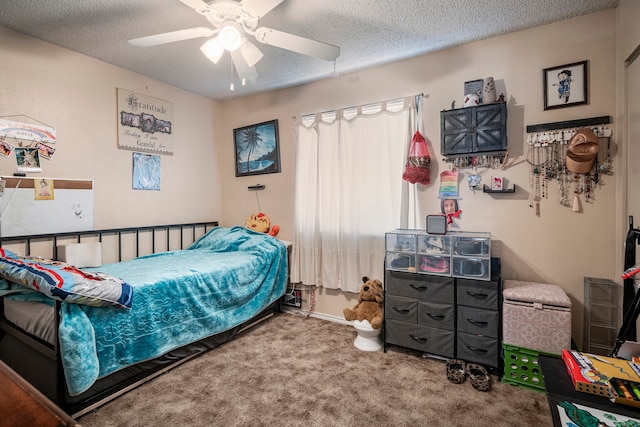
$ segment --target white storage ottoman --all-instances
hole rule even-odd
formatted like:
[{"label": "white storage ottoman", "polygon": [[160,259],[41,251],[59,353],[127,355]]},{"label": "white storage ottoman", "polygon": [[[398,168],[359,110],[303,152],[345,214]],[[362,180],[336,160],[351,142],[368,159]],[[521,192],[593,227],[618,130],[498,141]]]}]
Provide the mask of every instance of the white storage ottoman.
[{"label": "white storage ottoman", "polygon": [[512,280],[504,280],[503,285],[503,343],[511,345],[553,354],[561,354],[563,349],[571,349],[571,301],[564,291],[558,285]]}]

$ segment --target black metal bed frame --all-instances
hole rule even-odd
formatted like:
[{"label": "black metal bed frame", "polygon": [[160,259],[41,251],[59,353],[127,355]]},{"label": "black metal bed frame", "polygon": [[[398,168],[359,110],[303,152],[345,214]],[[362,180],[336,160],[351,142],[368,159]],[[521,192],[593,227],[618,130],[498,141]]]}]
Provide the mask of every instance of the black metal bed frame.
[{"label": "black metal bed frame", "polygon": [[122,236],[128,234],[134,234],[136,239],[135,257],[140,256],[140,232],[151,232],[152,249],[152,253],[156,253],[156,233],[162,231],[166,231],[166,245],[167,251],[171,246],[171,230],[179,229],[180,233],[180,249],[184,249],[184,229],[191,230],[192,237],[192,241],[196,241],[196,230],[202,228],[205,232],[214,227],[219,226],[217,221],[191,223],[134,227],[68,232],[46,234],[0,237],[0,247],[6,243],[17,243],[24,242],[25,246],[25,255],[31,255],[31,243],[34,241],[51,241],[53,244],[53,258],[57,259],[57,244],[60,239],[76,238],[77,243],[81,243],[83,237],[98,236],[100,243],[105,235],[116,235],[118,246],[118,262],[122,261]]},{"label": "black metal bed frame", "polygon": [[[152,366],[145,363],[135,365],[132,373],[123,378],[112,379],[113,375],[102,379],[101,389],[97,391],[88,391],[77,397],[71,397],[67,393],[59,346],[57,326],[55,330],[55,344],[52,345],[20,329],[8,321],[4,316],[2,298],[0,298],[0,359],[37,388],[63,410],[73,417],[78,417],[174,367],[215,347],[230,340],[239,333],[259,322],[272,316],[274,312],[279,310],[279,306],[276,302],[254,318],[228,331],[214,335],[196,343],[180,348],[158,359],[162,362]],[[24,244],[25,255],[31,255],[31,246],[36,242],[53,242],[53,258],[56,258],[58,241],[71,238],[81,243],[83,237],[97,236],[100,242],[107,235],[116,235],[118,250],[118,262],[122,261],[122,249],[123,235],[135,235],[135,257],[140,255],[140,233],[151,232],[152,253],[163,252],[156,243],[156,235],[162,231],[166,233],[166,250],[172,247],[171,230],[180,229],[180,249],[184,249],[184,231],[191,231],[191,239],[195,242],[197,230],[203,229],[203,234],[218,225],[216,221],[207,222],[122,228],[49,234],[1,237],[0,246],[8,243],[17,244]],[[59,326],[61,302],[55,301],[55,324]]]}]

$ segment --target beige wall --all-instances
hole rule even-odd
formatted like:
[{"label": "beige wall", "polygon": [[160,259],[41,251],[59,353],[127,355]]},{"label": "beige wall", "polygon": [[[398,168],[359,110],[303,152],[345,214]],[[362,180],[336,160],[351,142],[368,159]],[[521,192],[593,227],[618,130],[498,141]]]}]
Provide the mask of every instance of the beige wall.
[{"label": "beige wall", "polygon": [[[596,190],[594,203],[588,203],[582,198],[582,213],[560,206],[556,183],[552,183],[548,199],[542,201],[541,216],[537,218],[529,200],[529,165],[524,161],[526,129],[528,125],[616,114],[616,85],[613,70],[616,66],[616,11],[611,10],[498,37],[407,60],[298,87],[226,102],[223,109],[224,207],[222,220],[225,225],[242,223],[246,217],[257,209],[254,196],[245,186],[259,182],[268,186],[260,195],[261,206],[281,228],[281,237],[292,239],[293,209],[295,130],[294,116],[424,92],[424,133],[432,145],[432,186],[420,187],[420,203],[424,215],[438,212],[438,175],[446,166],[439,155],[440,135],[440,110],[450,107],[453,100],[461,106],[464,81],[491,76],[495,77],[499,93],[504,92],[508,101],[508,133],[512,165],[501,174],[518,187],[515,194],[494,196],[470,191],[466,183],[467,169],[460,185],[462,218],[458,223],[463,231],[490,231],[494,240],[493,255],[502,258],[503,278],[540,281],[561,285],[571,297],[573,305],[573,334],[578,343],[582,338],[583,280],[585,276],[617,279],[621,270],[614,259],[617,209],[615,189],[621,176],[604,177],[602,186]],[[231,138],[233,127],[279,118],[282,149],[282,173],[249,178],[234,178]],[[590,101],[588,105],[547,111],[543,110],[542,69],[583,60],[589,60]],[[316,312],[341,318],[343,308],[354,304],[354,294],[320,290],[316,300]],[[499,172],[485,169],[480,171],[486,184],[491,175]]]},{"label": "beige wall", "polygon": [[[247,191],[248,185],[265,184],[267,189],[257,193],[262,211],[281,227],[280,237],[292,241],[296,126],[293,118],[306,114],[424,92],[424,132],[432,148],[433,185],[419,188],[423,215],[438,212],[438,174],[446,167],[439,154],[439,112],[454,101],[461,106],[463,81],[491,76],[496,79],[498,90],[506,94],[509,109],[508,132],[512,164],[502,174],[518,187],[515,194],[494,196],[470,191],[464,182],[460,182],[463,216],[458,223],[463,231],[490,231],[494,239],[494,255],[502,258],[503,278],[541,281],[560,284],[573,299],[573,337],[580,343],[582,335],[583,276],[619,279],[616,219],[623,216],[615,194],[622,178],[620,174],[605,178],[594,203],[584,204],[581,214],[559,205],[555,182],[538,218],[529,206],[529,167],[524,160],[526,125],[616,114],[616,51],[616,10],[612,10],[506,35],[407,60],[306,85],[220,103],[175,88],[104,63],[0,28],[0,115],[25,114],[58,128],[58,153],[53,161],[44,161],[42,177],[95,179],[95,228],[219,219],[224,226],[242,224],[249,215],[258,211],[256,193]],[[173,102],[174,106],[175,155],[162,157],[162,192],[144,192],[131,190],[131,152],[116,149],[116,104],[115,89],[121,87]],[[233,128],[273,119],[279,119],[282,173],[236,178],[234,173]],[[590,104],[543,112],[541,69],[589,59]],[[320,289],[316,299],[316,312],[341,319],[343,307],[354,304],[354,295]],[[16,172],[13,159],[0,158],[0,175]],[[485,184],[495,171],[480,170]],[[616,156],[616,173],[622,162]]]},{"label": "beige wall", "polygon": [[[53,160],[41,160],[42,173],[29,175],[56,178],[93,179],[95,188],[94,228],[105,228],[211,220],[221,218],[222,204],[218,146],[214,142],[219,139],[221,110],[219,103],[47,43],[39,41],[0,27],[0,116],[24,114],[56,128],[58,142]],[[162,172],[161,191],[132,190],[132,151],[117,149],[117,125],[116,88],[123,88],[172,102],[174,111],[173,127],[174,156],[161,155]],[[11,175],[16,171],[15,156],[0,159],[0,175]],[[16,117],[11,120],[33,123],[29,118]]]},{"label": "beige wall", "polygon": [[640,43],[640,26],[638,26],[638,18],[640,15],[640,3],[636,0],[620,0],[617,8],[619,45],[622,56],[622,60],[626,59],[638,46]]}]

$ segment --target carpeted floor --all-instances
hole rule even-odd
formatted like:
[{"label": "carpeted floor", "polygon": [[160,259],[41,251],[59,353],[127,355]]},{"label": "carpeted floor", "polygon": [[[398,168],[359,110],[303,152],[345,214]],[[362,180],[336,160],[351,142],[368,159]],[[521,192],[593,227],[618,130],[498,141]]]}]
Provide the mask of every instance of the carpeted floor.
[{"label": "carpeted floor", "polygon": [[392,346],[385,352],[363,352],[352,346],[356,333],[352,327],[332,322],[286,314],[278,315],[237,337],[232,341],[178,367],[82,417],[78,420],[84,427],[133,426],[351,426],[532,426],[541,427],[553,425],[545,394],[501,383],[494,376],[490,392],[477,392],[468,380],[457,386],[446,379],[444,361],[425,358]]}]

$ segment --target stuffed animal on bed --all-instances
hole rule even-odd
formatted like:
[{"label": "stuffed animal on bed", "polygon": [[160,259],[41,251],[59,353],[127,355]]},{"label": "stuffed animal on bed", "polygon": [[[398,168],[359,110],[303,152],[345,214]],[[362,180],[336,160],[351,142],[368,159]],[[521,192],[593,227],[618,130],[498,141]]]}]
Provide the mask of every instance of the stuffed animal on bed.
[{"label": "stuffed animal on bed", "polygon": [[377,279],[370,279],[365,276],[362,279],[363,283],[360,288],[358,302],[352,309],[346,308],[343,311],[345,319],[350,321],[355,320],[361,321],[366,320],[370,323],[372,328],[377,329],[382,327],[384,307],[383,302],[384,297],[383,288],[381,281]]},{"label": "stuffed animal on bed", "polygon": [[258,232],[267,233],[272,236],[276,236],[279,231],[279,226],[275,225],[271,228],[269,216],[263,213],[258,213],[250,216],[245,223],[245,227]]}]

